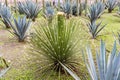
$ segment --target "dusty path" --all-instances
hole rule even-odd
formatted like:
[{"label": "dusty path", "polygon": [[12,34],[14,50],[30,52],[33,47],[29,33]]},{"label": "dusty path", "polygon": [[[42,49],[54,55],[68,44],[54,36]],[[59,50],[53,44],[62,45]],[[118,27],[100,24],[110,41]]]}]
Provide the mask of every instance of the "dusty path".
[{"label": "dusty path", "polygon": [[[27,54],[26,49],[27,43],[18,43],[15,37],[12,37],[14,36],[9,33],[11,32],[9,32],[5,29],[1,28],[1,27],[0,25],[1,30],[0,28],[0,55],[4,56],[2,57],[4,58],[8,61],[10,62],[11,66],[10,65],[11,69],[7,72],[8,76],[15,75],[17,72],[17,74],[21,73],[16,70],[20,70],[24,68],[26,68],[24,67],[28,64],[26,64],[27,60],[26,62],[27,59],[26,58]],[[10,76],[9,78],[11,78]],[[16,72],[13,72],[14,71]]]}]

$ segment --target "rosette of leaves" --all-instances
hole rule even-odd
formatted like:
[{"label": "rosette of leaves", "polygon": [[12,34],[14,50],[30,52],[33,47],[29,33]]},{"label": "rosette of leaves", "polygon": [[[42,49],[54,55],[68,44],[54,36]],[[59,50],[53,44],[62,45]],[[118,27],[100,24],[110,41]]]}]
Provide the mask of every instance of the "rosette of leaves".
[{"label": "rosette of leaves", "polygon": [[27,18],[29,18],[33,20],[31,21],[35,21],[35,17],[36,19],[38,15],[41,10],[40,6],[36,3],[30,0],[26,0],[25,4],[24,2],[23,4],[23,8],[25,15],[26,13]]},{"label": "rosette of leaves", "polygon": [[47,2],[46,5],[43,16],[50,22],[51,22],[55,13],[54,8],[50,5],[51,4]]},{"label": "rosette of leaves", "polygon": [[[75,39],[75,35],[77,31],[77,22],[72,20],[66,23],[63,13],[59,13],[56,21],[56,18],[55,21],[50,25],[42,24],[41,23],[39,27],[35,29],[35,34],[31,40],[31,53],[33,57],[34,65],[37,66],[36,75],[37,78],[40,79],[45,80],[50,79],[52,80],[55,79],[59,80],[58,79],[62,80],[62,75],[67,76],[66,78],[64,77],[64,79],[68,79],[72,77],[69,76],[73,73],[78,74],[84,79],[85,79],[85,74],[81,71],[82,69],[83,70],[81,63],[78,60],[79,58],[77,54],[79,53],[79,50],[78,45],[79,39]],[[81,70],[79,69],[81,66]],[[51,79],[52,77],[54,79]]]},{"label": "rosette of leaves", "polygon": [[85,3],[80,3],[79,7],[78,8],[80,9],[77,9],[77,4],[75,3],[73,3],[72,8],[72,14],[76,16],[77,16],[77,10],[79,10],[79,15],[83,14],[82,13],[85,9]]},{"label": "rosette of leaves", "polygon": [[17,9],[20,14],[25,14],[25,9],[24,11],[25,7],[23,2],[18,2],[17,5]]},{"label": "rosette of leaves", "polygon": [[100,17],[102,14],[105,8],[105,6],[102,2],[98,1],[100,2],[97,2],[91,5],[89,9],[89,12],[88,17],[91,22],[91,23],[95,21],[96,19],[100,18]]},{"label": "rosette of leaves", "polygon": [[10,32],[17,37],[19,42],[24,42],[26,37],[28,36],[26,34],[30,26],[31,22],[29,19],[28,22],[25,15],[22,19],[22,17],[18,17],[18,19],[15,19],[14,17],[14,24],[12,24],[10,20],[8,20],[9,24],[10,24],[12,29],[13,29],[13,33],[11,30]]},{"label": "rosette of leaves", "polygon": [[68,18],[69,19],[71,12],[72,5],[70,1],[71,0],[66,0],[65,3],[64,2],[61,6],[61,11],[65,13],[66,14],[66,18]]},{"label": "rosette of leaves", "polygon": [[95,21],[91,23],[86,24],[88,25],[87,26],[91,35],[94,40],[103,29],[106,25],[101,26],[101,23],[103,22],[101,22],[97,24],[96,23]]},{"label": "rosette of leaves", "polygon": [[[88,59],[85,59],[85,61],[89,74],[91,78],[91,80],[120,80],[120,52],[117,52],[116,43],[117,42],[115,42],[112,50],[110,54],[109,52],[109,56],[107,58],[107,53],[105,45],[106,44],[102,41],[101,40],[100,52],[97,51],[96,54],[96,63],[95,62],[92,56],[92,52],[90,48],[88,46],[87,50],[86,48],[87,54]],[[98,64],[96,65],[94,64]]]},{"label": "rosette of leaves", "polygon": [[5,5],[3,5],[0,11],[0,14],[2,18],[2,22],[3,22],[6,28],[10,28],[11,27],[8,22],[8,20],[11,20],[12,16],[12,14],[10,8]]},{"label": "rosette of leaves", "polygon": [[106,3],[107,9],[108,7],[108,12],[111,13],[117,5],[117,0],[108,0]]}]

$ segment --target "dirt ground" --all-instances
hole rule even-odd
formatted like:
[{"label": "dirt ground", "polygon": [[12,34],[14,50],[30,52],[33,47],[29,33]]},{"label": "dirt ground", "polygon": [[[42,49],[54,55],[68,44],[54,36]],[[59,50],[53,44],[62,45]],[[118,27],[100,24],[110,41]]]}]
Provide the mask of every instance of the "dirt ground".
[{"label": "dirt ground", "polygon": [[27,55],[26,49],[27,43],[21,43],[17,42],[16,38],[12,35],[11,35],[9,31],[5,29],[0,29],[0,55],[2,55],[2,57],[6,59],[7,63],[8,61],[11,66],[12,67],[17,69],[20,68],[23,63],[27,61],[24,60],[26,60],[25,56]]}]

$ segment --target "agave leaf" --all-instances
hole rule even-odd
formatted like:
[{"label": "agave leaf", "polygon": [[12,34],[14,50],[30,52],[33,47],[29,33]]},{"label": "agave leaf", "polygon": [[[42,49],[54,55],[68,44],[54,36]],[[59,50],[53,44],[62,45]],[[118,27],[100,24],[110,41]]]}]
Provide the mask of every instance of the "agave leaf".
[{"label": "agave leaf", "polygon": [[[119,80],[120,74],[120,54],[119,52],[117,56],[116,52],[117,50],[116,45],[116,41],[114,44],[113,49],[111,53],[108,58],[108,62],[107,60],[106,53],[105,44],[101,39],[100,53],[99,55],[97,51],[96,55],[98,70],[99,74],[98,75],[96,71],[94,71],[95,67],[94,63],[93,62],[93,58],[88,54],[92,54],[90,50],[89,52],[90,48],[87,48],[88,62],[88,64],[86,61],[86,65],[88,69],[90,75],[93,80]],[[95,77],[98,76],[98,78]],[[91,69],[92,68],[94,69]]]},{"label": "agave leaf", "polygon": [[88,69],[92,76],[90,77],[94,80],[98,80],[96,70],[95,66],[92,55],[90,48],[87,48],[87,56],[89,56],[88,59],[89,65]]},{"label": "agave leaf", "polygon": [[103,28],[107,25],[105,25],[99,29],[96,33],[95,36],[97,36],[102,29],[103,31]]},{"label": "agave leaf", "polygon": [[72,71],[63,64],[60,62],[60,63],[65,70],[76,80],[80,80],[80,78],[74,73],[72,72],[74,71]]},{"label": "agave leaf", "polygon": [[1,71],[0,72],[0,79],[10,68],[11,67],[5,69]]}]

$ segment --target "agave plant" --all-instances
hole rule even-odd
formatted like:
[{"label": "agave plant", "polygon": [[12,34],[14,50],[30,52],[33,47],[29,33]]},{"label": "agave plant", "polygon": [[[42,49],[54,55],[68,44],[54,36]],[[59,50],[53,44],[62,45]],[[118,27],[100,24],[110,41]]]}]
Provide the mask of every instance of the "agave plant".
[{"label": "agave plant", "polygon": [[20,4],[21,6],[22,11],[26,14],[27,18],[31,18],[34,22],[35,20],[35,19],[38,15],[41,10],[40,6],[36,3],[30,0],[28,0],[24,3]]},{"label": "agave plant", "polygon": [[120,80],[120,51],[117,55],[116,42],[114,43],[113,50],[112,49],[111,54],[109,54],[108,58],[107,55],[107,51],[106,53],[105,43],[102,41],[101,40],[100,52],[99,54],[97,50],[96,57],[97,67],[97,71],[96,68],[92,55],[91,49],[89,48],[87,48],[87,51],[86,49],[88,58],[87,61],[85,58],[86,65],[89,73],[92,80]]},{"label": "agave plant", "polygon": [[12,16],[10,8],[5,5],[3,6],[2,7],[0,11],[0,14],[2,18],[2,21],[6,27],[6,28],[10,28],[10,26],[8,22],[8,20],[11,20]]},{"label": "agave plant", "polygon": [[51,2],[47,1],[45,5],[45,7],[51,7]]},{"label": "agave plant", "polygon": [[117,0],[108,0],[106,3],[107,9],[108,7],[108,12],[111,13],[117,5]]},{"label": "agave plant", "polygon": [[92,24],[92,22],[93,22],[101,16],[105,8],[105,5],[101,2],[99,0],[99,2],[92,4],[90,8],[89,7],[89,12],[88,16]]},{"label": "agave plant", "polygon": [[[36,61],[36,65],[38,65],[36,74],[40,79],[45,80],[49,79],[50,77],[51,76],[56,77],[53,75],[57,74],[58,75],[60,80],[62,80],[61,77],[61,75],[66,74],[67,77],[68,75],[68,71],[70,74],[72,70],[75,73],[79,71],[78,65],[80,64],[78,60],[78,56],[74,56],[78,53],[77,52],[78,49],[76,44],[80,41],[79,40],[74,38],[74,34],[76,33],[76,21],[75,23],[72,19],[70,22],[66,23],[65,22],[64,15],[60,13],[59,15],[58,13],[58,20],[55,19],[54,23],[53,23],[50,25],[40,24],[42,25],[35,29],[36,31],[35,36],[32,38],[31,43],[32,51],[35,51],[31,53],[34,57]],[[70,69],[71,71],[67,70]],[[56,79],[58,78],[53,78]],[[82,73],[81,74],[82,76]]]},{"label": "agave plant", "polygon": [[22,2],[18,2],[17,5],[17,9],[20,14],[25,14],[25,9],[24,11],[25,6],[24,8],[24,3]]},{"label": "agave plant", "polygon": [[[72,14],[76,16],[77,15],[77,11],[78,9],[77,8],[77,4],[75,3],[73,3],[72,8]],[[85,3],[80,3],[81,6],[78,7],[79,9],[79,15],[81,15],[83,11],[84,9],[85,11]]]},{"label": "agave plant", "polygon": [[49,5],[50,3],[49,4],[47,3],[44,11],[44,15],[43,16],[47,19],[49,19],[47,20],[51,22],[53,18],[54,14],[54,12],[55,12],[53,7]]},{"label": "agave plant", "polygon": [[64,1],[66,2],[62,4],[64,5],[61,6],[61,10],[65,13],[67,18],[69,18],[71,13],[71,9],[72,3],[71,5],[70,0],[66,0],[68,1]]},{"label": "agave plant", "polygon": [[92,35],[92,38],[95,39],[98,35],[100,32],[106,25],[105,25],[101,27],[100,27],[102,22],[101,22],[97,24],[96,24],[95,20],[94,22],[90,23],[87,24],[87,26],[91,35]]},{"label": "agave plant", "polygon": [[14,17],[14,23],[15,25],[12,24],[11,21],[8,21],[12,28],[14,32],[14,33],[10,31],[10,32],[18,37],[19,42],[24,42],[25,38],[27,37],[26,33],[28,29],[30,26],[31,21],[30,20],[28,21],[26,20],[26,16],[22,17],[24,18],[18,17],[18,19],[17,21]]}]

